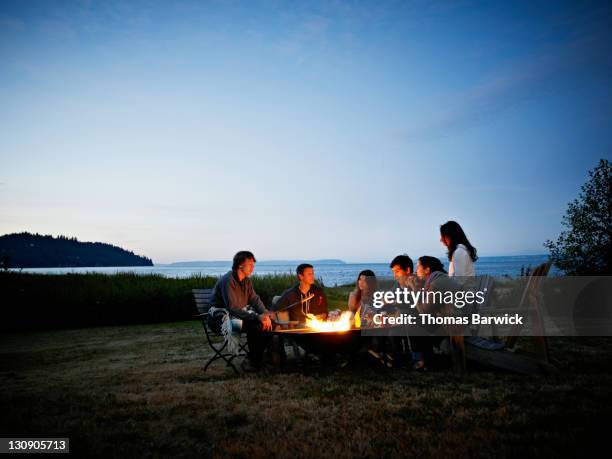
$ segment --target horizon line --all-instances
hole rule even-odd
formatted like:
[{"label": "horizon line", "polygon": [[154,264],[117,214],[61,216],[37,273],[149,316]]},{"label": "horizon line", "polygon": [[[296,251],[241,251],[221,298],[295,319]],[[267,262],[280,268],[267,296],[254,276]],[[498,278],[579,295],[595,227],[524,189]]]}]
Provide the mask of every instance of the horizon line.
[{"label": "horizon line", "polygon": [[[306,262],[329,261],[339,261],[345,264],[365,264],[369,263],[380,264],[388,263],[390,261],[349,261],[338,258],[320,258],[318,259],[262,259],[257,261],[256,263],[260,263],[264,262],[268,263],[273,262]],[[169,265],[181,263],[231,263],[233,260],[182,260],[184,261],[179,261],[164,263],[153,263],[154,266]],[[526,257],[545,256],[549,258],[550,254],[544,253],[527,253],[525,254],[499,255],[479,255],[478,259],[484,258],[503,257]],[[446,259],[446,255],[438,257],[442,259]]]}]

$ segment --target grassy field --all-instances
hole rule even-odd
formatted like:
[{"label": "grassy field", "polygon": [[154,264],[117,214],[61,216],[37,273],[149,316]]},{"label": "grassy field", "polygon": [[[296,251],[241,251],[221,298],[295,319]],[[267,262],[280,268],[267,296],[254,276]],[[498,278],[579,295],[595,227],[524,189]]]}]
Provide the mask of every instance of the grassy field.
[{"label": "grassy field", "polygon": [[1,419],[0,436],[68,436],[71,440],[71,451],[82,455],[103,457],[208,456],[388,457],[409,455],[442,456],[562,456],[595,452],[597,444],[607,441],[612,410],[612,341],[608,339],[556,339],[551,344],[553,357],[562,371],[557,377],[535,378],[473,368],[465,377],[440,368],[424,374],[403,370],[384,371],[364,360],[342,368],[311,365],[301,371],[273,374],[236,376],[218,364],[205,373],[201,370],[207,353],[200,323],[189,322],[7,334],[2,335],[0,346]]}]

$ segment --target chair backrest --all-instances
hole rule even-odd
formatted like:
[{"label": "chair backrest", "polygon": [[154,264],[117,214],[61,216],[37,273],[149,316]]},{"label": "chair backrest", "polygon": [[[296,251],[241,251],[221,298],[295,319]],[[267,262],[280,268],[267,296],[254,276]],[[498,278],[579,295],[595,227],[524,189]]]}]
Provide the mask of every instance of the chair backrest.
[{"label": "chair backrest", "polygon": [[[480,275],[475,278],[473,286],[474,286],[474,292],[484,292],[484,301],[480,304],[475,302],[472,309],[471,313],[479,313],[482,311],[486,311],[489,306],[491,299],[493,295],[494,281],[493,277],[489,275]],[[471,333],[473,336],[477,336],[480,329],[480,325],[473,325],[471,328]]]},{"label": "chair backrest", "polygon": [[[527,302],[534,299],[536,295],[540,292],[540,285],[543,278],[547,276],[551,266],[551,262],[547,262],[540,265],[535,268],[531,274],[528,279],[519,304],[521,308],[525,308],[527,306]],[[537,303],[528,306],[537,307]]]},{"label": "chair backrest", "polygon": [[[544,335],[544,326],[540,310],[540,304],[542,300],[540,286],[543,278],[547,276],[551,266],[551,262],[546,262],[536,267],[528,279],[519,304],[519,309],[530,309],[535,312],[534,322],[532,325],[534,332],[539,333],[542,338]],[[515,333],[506,338],[506,347],[511,348],[515,346],[518,340],[518,336],[522,328],[522,325],[513,326]],[[544,347],[543,351],[546,356],[548,352],[546,343],[544,342]]]},{"label": "chair backrest", "polygon": [[476,303],[477,307],[476,307],[474,312],[477,312],[482,309],[486,310],[490,303],[493,294],[494,280],[492,276],[488,275],[481,275],[477,276],[476,287],[476,292],[484,292],[484,300],[481,304]]},{"label": "chair backrest", "polygon": [[208,312],[213,298],[213,289],[192,289],[192,290],[198,311],[201,314]]}]

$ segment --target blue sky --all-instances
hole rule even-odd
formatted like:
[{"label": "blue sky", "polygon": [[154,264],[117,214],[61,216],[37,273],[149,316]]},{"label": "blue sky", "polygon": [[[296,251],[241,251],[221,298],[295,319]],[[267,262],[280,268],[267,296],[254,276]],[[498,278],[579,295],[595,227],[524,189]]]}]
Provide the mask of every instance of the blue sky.
[{"label": "blue sky", "polygon": [[482,255],[544,253],[543,242],[559,234],[562,215],[599,158],[611,158],[612,85],[612,6],[595,2],[323,2],[5,1],[0,2],[0,233],[28,231],[109,242],[151,257],[156,262],[230,258],[237,249],[251,248],[260,259],[340,258],[350,261],[386,261],[398,253],[441,255],[438,227],[448,219],[458,220]]}]

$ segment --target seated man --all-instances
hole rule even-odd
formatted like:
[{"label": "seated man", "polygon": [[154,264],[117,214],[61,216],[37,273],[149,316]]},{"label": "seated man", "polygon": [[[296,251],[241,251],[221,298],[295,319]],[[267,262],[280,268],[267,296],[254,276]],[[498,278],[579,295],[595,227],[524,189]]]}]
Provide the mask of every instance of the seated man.
[{"label": "seated man", "polygon": [[[413,260],[406,254],[402,254],[395,257],[391,262],[389,266],[391,269],[395,282],[393,286],[393,290],[399,289],[401,290],[408,289],[406,290],[416,291],[423,287],[423,281],[420,281],[414,270]],[[399,305],[395,305],[398,310],[402,312],[411,312],[410,306],[405,304],[401,304]]]},{"label": "seated man", "polygon": [[252,252],[246,251],[239,251],[233,258],[232,270],[228,272],[219,278],[213,290],[213,298],[211,302],[211,306],[228,309],[233,317],[241,319],[241,331],[246,331],[249,350],[249,358],[251,365],[251,369],[256,370],[261,366],[263,354],[270,337],[262,332],[271,330],[272,326],[270,317],[271,313],[265,307],[259,296],[255,293],[250,277],[253,273],[256,260]]},{"label": "seated man", "polygon": [[[413,290],[417,290],[417,278],[414,274],[414,267],[413,260],[406,254],[402,254],[393,258],[389,265],[395,280],[394,290],[396,288]],[[402,343],[403,336],[391,336],[385,345],[389,345],[394,361],[394,366],[402,366],[407,363],[404,354]],[[410,308],[404,305],[395,308],[402,312],[410,312]],[[407,307],[408,311],[404,311]]]},{"label": "seated man", "polygon": [[415,289],[414,280],[415,280],[414,271],[414,267],[412,259],[407,254],[403,254],[395,257],[391,262],[389,266],[397,283],[397,287],[404,288]]},{"label": "seated man", "polygon": [[300,264],[296,270],[299,283],[295,286],[285,291],[277,302],[273,307],[273,311],[281,311],[293,304],[288,310],[290,320],[297,321],[301,324],[306,323],[306,314],[310,313],[321,319],[327,319],[328,306],[326,297],[322,289],[314,284],[315,279],[313,266],[309,264]]}]

